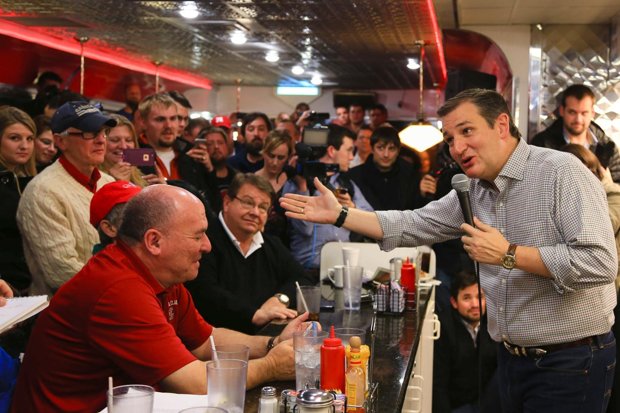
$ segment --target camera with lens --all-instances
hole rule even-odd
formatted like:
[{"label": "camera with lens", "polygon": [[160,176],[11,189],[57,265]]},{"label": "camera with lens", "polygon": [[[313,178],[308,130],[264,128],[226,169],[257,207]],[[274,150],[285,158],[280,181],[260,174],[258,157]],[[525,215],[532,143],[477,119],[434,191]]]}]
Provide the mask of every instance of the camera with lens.
[{"label": "camera with lens", "polygon": [[331,114],[327,113],[322,113],[314,111],[310,111],[310,115],[305,119],[307,120],[309,125],[313,126],[324,125],[325,121],[329,119]]},{"label": "camera with lens", "polygon": [[289,178],[296,175],[303,176],[308,183],[309,187],[313,187],[312,183],[315,177],[318,177],[324,184],[328,181],[327,176],[328,173],[339,173],[339,168],[338,164],[328,164],[317,161],[326,153],[328,143],[328,139],[330,132],[329,127],[320,127],[305,128],[303,134],[303,142],[295,144],[296,152],[298,159],[296,169],[291,168],[286,171]]}]

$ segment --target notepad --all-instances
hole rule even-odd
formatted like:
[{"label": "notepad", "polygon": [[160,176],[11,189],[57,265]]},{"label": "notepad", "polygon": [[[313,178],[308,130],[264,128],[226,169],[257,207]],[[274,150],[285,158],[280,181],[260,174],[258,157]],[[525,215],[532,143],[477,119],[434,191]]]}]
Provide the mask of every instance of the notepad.
[{"label": "notepad", "polygon": [[11,328],[12,326],[29,318],[40,312],[48,306],[48,298],[45,294],[39,296],[23,297],[9,298],[5,306],[0,307],[0,334]]}]

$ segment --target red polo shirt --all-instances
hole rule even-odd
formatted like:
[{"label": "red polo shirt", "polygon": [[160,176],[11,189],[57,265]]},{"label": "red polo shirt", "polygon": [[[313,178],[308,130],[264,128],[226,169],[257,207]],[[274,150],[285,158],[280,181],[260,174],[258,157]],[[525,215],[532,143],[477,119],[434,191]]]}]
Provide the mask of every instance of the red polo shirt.
[{"label": "red polo shirt", "polygon": [[83,269],[59,289],[48,307],[38,319],[29,341],[13,398],[11,412],[92,412],[100,410],[106,406],[107,377],[112,375],[115,385],[138,383],[156,386],[162,379],[196,359],[189,351],[202,345],[212,332],[212,327],[204,321],[195,308],[191,297],[182,284],[163,289],[136,255],[124,244],[109,246],[89,260]]}]

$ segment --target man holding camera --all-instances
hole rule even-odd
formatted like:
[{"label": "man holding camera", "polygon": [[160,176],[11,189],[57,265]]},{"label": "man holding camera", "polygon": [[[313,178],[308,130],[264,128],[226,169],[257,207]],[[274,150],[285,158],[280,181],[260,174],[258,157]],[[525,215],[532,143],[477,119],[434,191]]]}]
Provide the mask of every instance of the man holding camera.
[{"label": "man holding camera", "polygon": [[[349,167],[349,163],[353,158],[353,151],[355,136],[351,131],[343,127],[330,124],[326,146],[320,150],[323,155],[317,160],[326,165],[336,165],[339,172],[327,172],[324,178],[325,183],[334,193],[342,206],[348,208],[356,208],[368,211],[374,211],[355,183],[351,181],[346,173]],[[337,226],[324,224],[318,225],[299,220],[289,220],[291,233],[290,248],[297,260],[306,268],[318,269],[320,261],[320,251],[325,242],[336,241],[350,241],[350,231]],[[283,186],[283,194],[290,193],[309,195],[311,191],[315,195],[315,188],[310,188],[305,178],[301,176],[297,176],[294,181],[290,180]]]}]

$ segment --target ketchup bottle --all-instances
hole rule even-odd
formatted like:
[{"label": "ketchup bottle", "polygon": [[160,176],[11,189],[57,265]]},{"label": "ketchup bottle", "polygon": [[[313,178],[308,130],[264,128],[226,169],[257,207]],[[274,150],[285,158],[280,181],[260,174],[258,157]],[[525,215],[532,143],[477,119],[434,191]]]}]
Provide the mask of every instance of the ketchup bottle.
[{"label": "ketchup bottle", "polygon": [[405,294],[406,299],[405,304],[408,309],[415,309],[416,283],[416,279],[415,268],[413,264],[409,261],[409,256],[406,260],[402,265],[401,270],[401,275],[400,282],[406,291]]},{"label": "ketchup bottle", "polygon": [[345,349],[340,338],[335,337],[334,326],[331,326],[329,338],[325,338],[321,347],[320,381],[322,390],[333,390],[338,391],[344,394],[345,390]]}]

